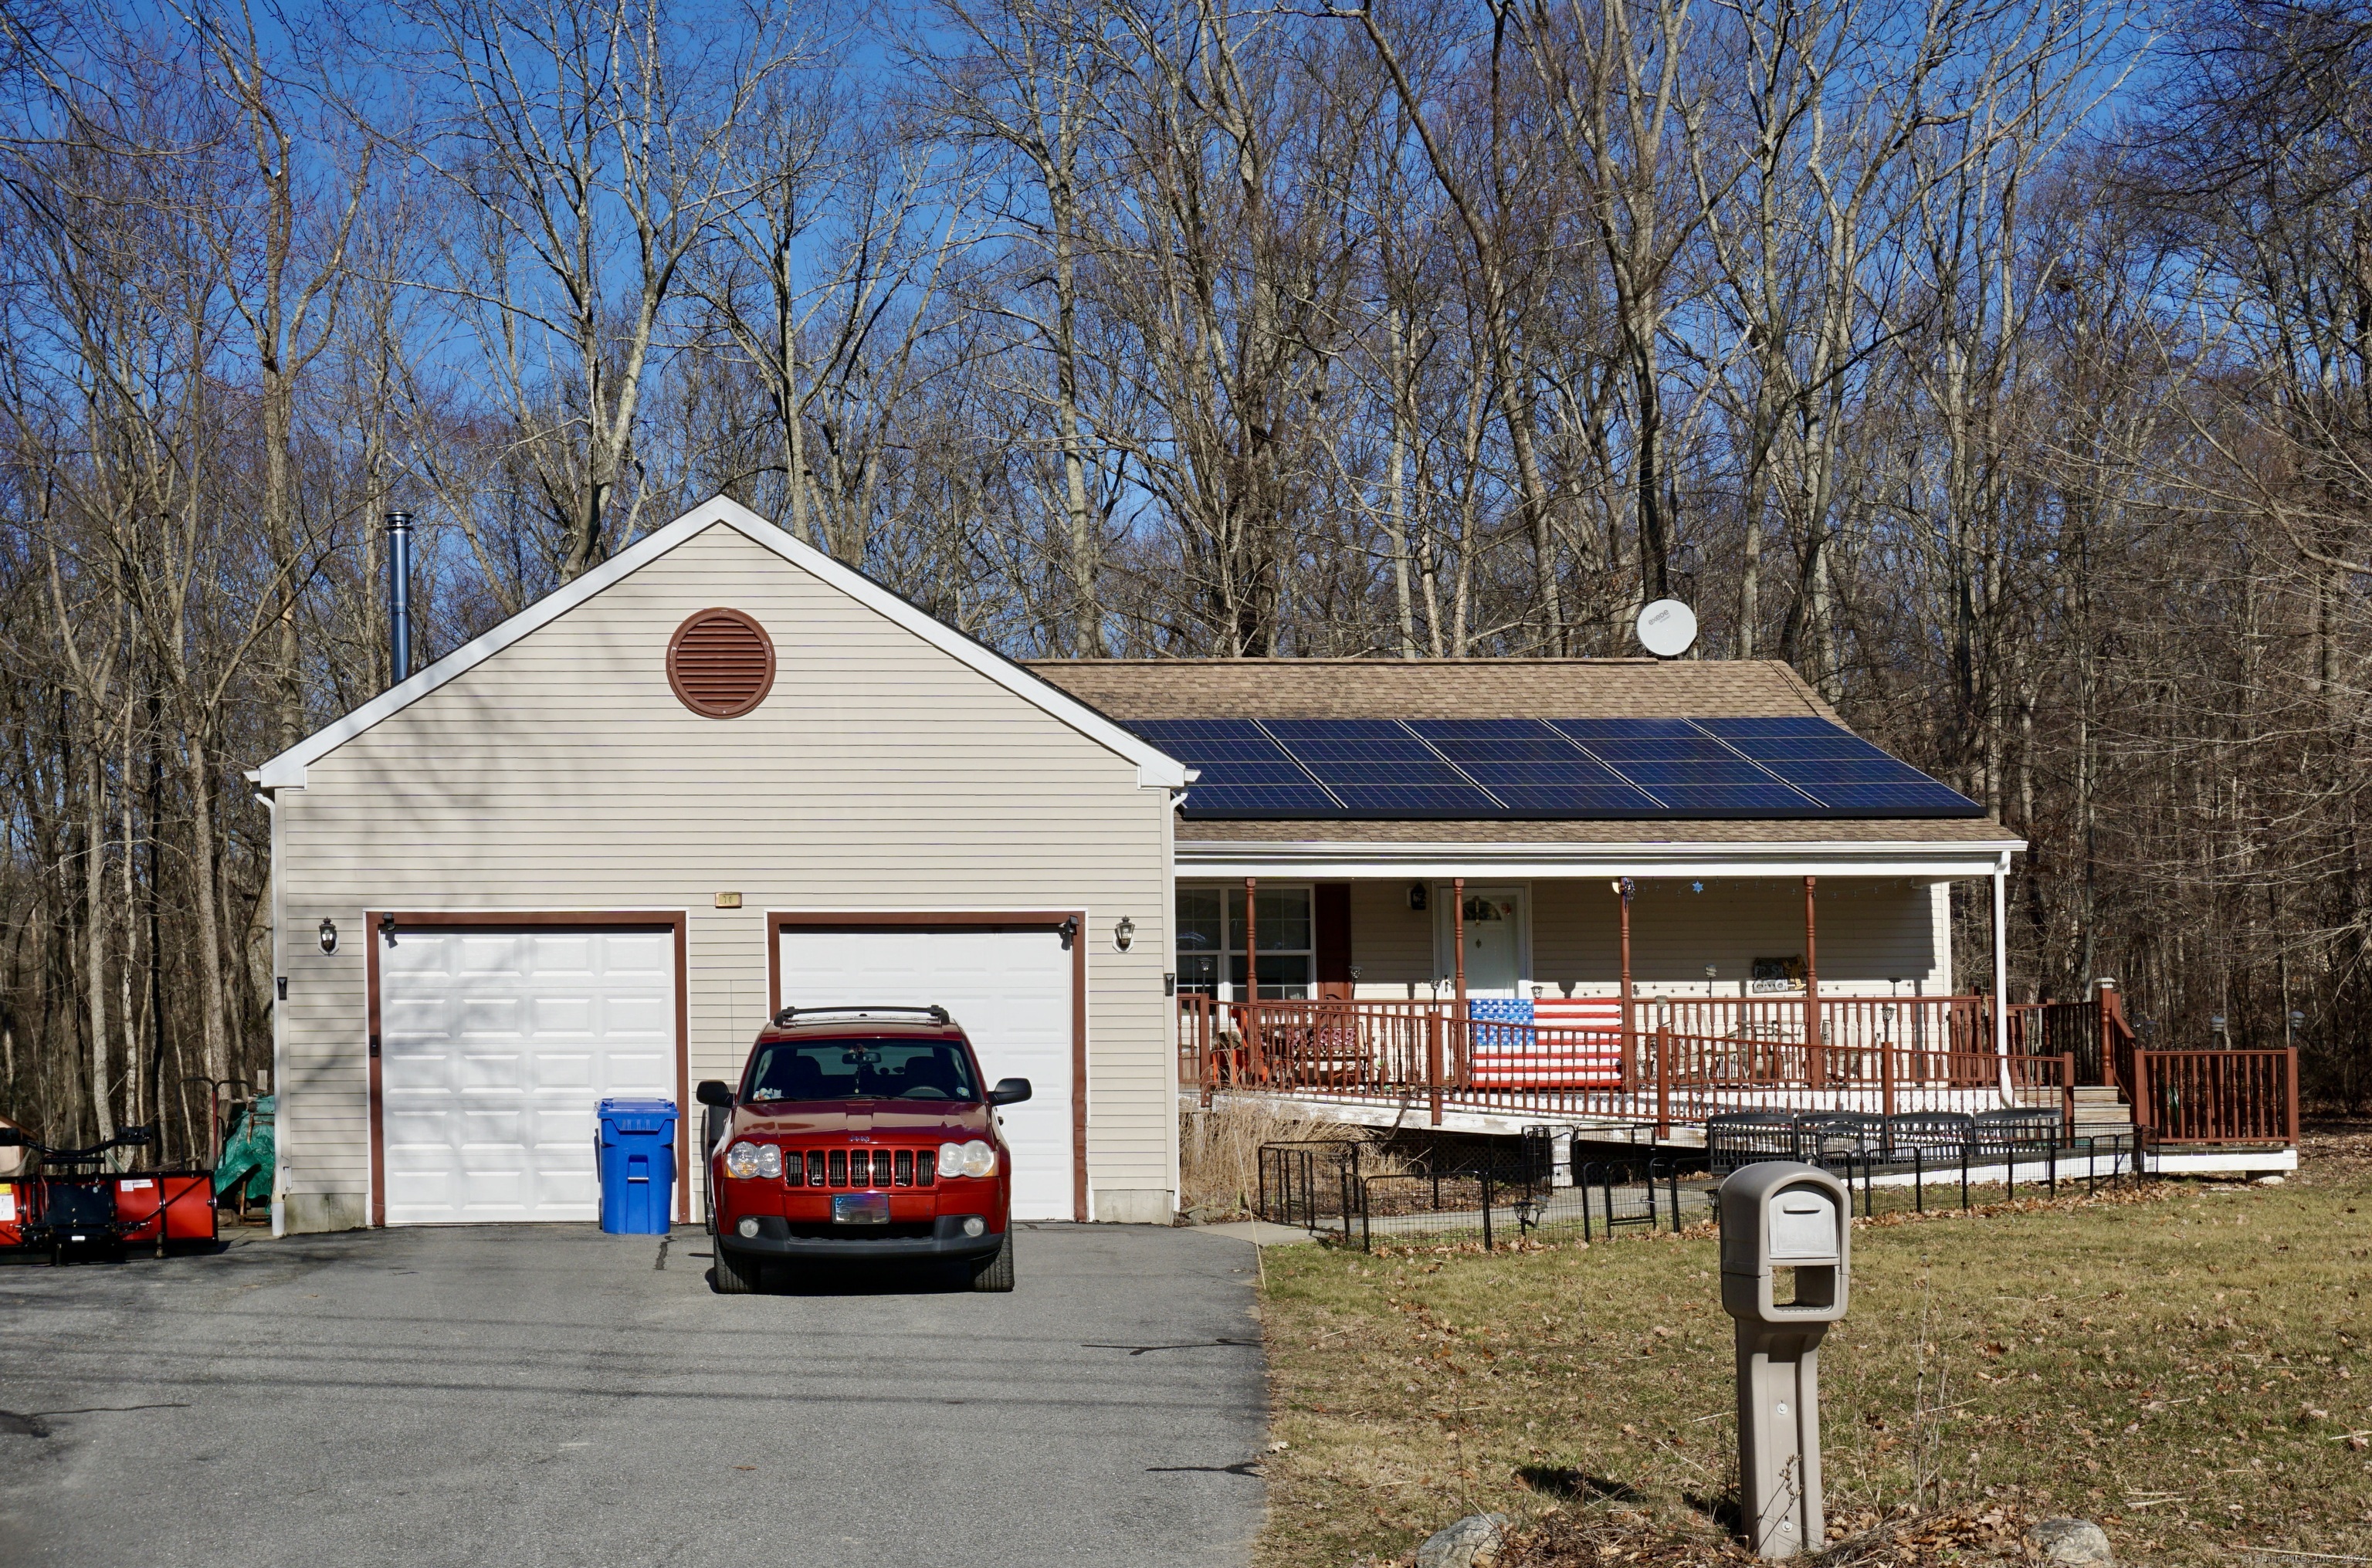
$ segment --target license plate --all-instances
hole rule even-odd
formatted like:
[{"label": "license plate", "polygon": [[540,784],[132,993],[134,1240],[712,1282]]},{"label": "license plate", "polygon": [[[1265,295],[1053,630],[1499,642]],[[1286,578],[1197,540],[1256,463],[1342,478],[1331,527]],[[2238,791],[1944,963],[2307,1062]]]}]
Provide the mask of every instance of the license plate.
[{"label": "license plate", "polygon": [[883,1192],[835,1194],[832,1199],[832,1220],[834,1224],[854,1225],[887,1225],[890,1221],[890,1194]]}]

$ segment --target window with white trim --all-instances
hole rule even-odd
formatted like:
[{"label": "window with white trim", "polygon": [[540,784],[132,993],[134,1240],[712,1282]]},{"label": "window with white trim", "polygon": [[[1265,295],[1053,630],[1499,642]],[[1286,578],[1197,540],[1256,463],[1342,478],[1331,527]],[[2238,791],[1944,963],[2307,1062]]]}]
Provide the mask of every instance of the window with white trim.
[{"label": "window with white trim", "polygon": [[[1244,888],[1239,886],[1180,886],[1176,896],[1179,985],[1180,993],[1241,999],[1251,967],[1247,961]],[[1262,887],[1258,889],[1256,907],[1257,981],[1261,999],[1308,999],[1312,993],[1315,931],[1309,886]],[[1225,990],[1220,989],[1224,961]]]}]

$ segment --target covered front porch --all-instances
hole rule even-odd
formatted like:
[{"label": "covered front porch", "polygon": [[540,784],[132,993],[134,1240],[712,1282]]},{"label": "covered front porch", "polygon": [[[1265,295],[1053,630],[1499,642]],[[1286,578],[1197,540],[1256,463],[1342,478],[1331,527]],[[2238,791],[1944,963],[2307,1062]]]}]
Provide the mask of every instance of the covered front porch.
[{"label": "covered front porch", "polygon": [[1954,883],[1980,900],[1999,976],[2007,852],[1989,845],[1729,846],[1714,854],[1672,844],[1590,856],[1571,843],[1378,857],[1371,843],[1354,863],[1332,844],[1216,845],[1180,843],[1177,903],[1179,1070],[1181,1091],[1205,1106],[1241,1095],[1346,1122],[1499,1133],[1548,1123],[1628,1142],[1701,1146],[1709,1119],[1728,1112],[1847,1113],[1883,1119],[2052,1112],[2062,1136],[2137,1132],[2160,1143],[2224,1148],[2295,1143],[2296,1065],[2280,1052],[2142,1051],[2131,1037],[2112,985],[2078,1004],[2013,1005],[1994,988],[1956,983],[1952,957]]},{"label": "covered front porch", "polygon": [[1599,1125],[1662,1141],[1698,1142],[1706,1118],[1726,1109],[1980,1111],[2043,1099],[2063,1107],[2071,1081],[2067,1062],[2009,1055],[1996,998],[1954,988],[1950,947],[1950,881],[1997,876],[2001,859],[1739,854],[1576,858],[1570,844],[1347,867],[1316,845],[1219,859],[1180,844],[1178,900],[1180,1080],[1203,1098],[1245,1092],[1331,1104],[1345,1113],[1388,1106],[1398,1120],[1482,1131],[1501,1121]]}]

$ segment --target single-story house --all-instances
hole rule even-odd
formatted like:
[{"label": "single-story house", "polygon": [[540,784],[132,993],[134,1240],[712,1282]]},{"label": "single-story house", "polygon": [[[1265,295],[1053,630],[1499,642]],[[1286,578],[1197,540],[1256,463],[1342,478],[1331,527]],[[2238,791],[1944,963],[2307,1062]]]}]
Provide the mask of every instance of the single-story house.
[{"label": "single-story house", "polygon": [[[1029,1076],[1037,1097],[1007,1112],[1020,1217],[1166,1223],[1176,1210],[1180,1086],[1201,1069],[1180,1020],[1229,1001],[1552,1011],[1558,1005],[1722,1009],[1747,1039],[1754,1006],[1820,995],[1891,1010],[1866,1028],[1900,1035],[1921,1006],[1954,1005],[1948,884],[2001,877],[2020,842],[1977,807],[1852,738],[1815,693],[1778,663],[1644,660],[1013,662],[728,500],[709,501],[269,761],[250,776],[272,808],[279,1199],[288,1229],[593,1216],[592,1104],[607,1095],[662,1093],[688,1109],[697,1080],[732,1076],[768,1013],[791,1003],[941,1003],[972,1033],[989,1077]],[[691,1113],[679,1138],[678,1215],[701,1213]]]}]

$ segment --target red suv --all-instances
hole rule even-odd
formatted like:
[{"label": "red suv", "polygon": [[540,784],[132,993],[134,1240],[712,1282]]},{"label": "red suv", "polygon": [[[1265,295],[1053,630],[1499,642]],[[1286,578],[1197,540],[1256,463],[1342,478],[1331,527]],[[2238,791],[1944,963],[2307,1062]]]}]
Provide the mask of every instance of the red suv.
[{"label": "red suv", "polygon": [[865,1260],[946,1261],[965,1267],[976,1290],[1011,1291],[1015,1264],[1008,1224],[1011,1164],[993,1109],[1029,1098],[1029,1081],[1011,1077],[986,1090],[970,1041],[943,1008],[861,1007],[785,1008],[758,1037],[738,1086],[712,1080],[698,1086],[698,1101],[727,1114],[711,1118],[708,1191],[715,1290],[726,1295],[753,1292],[767,1267]]}]

